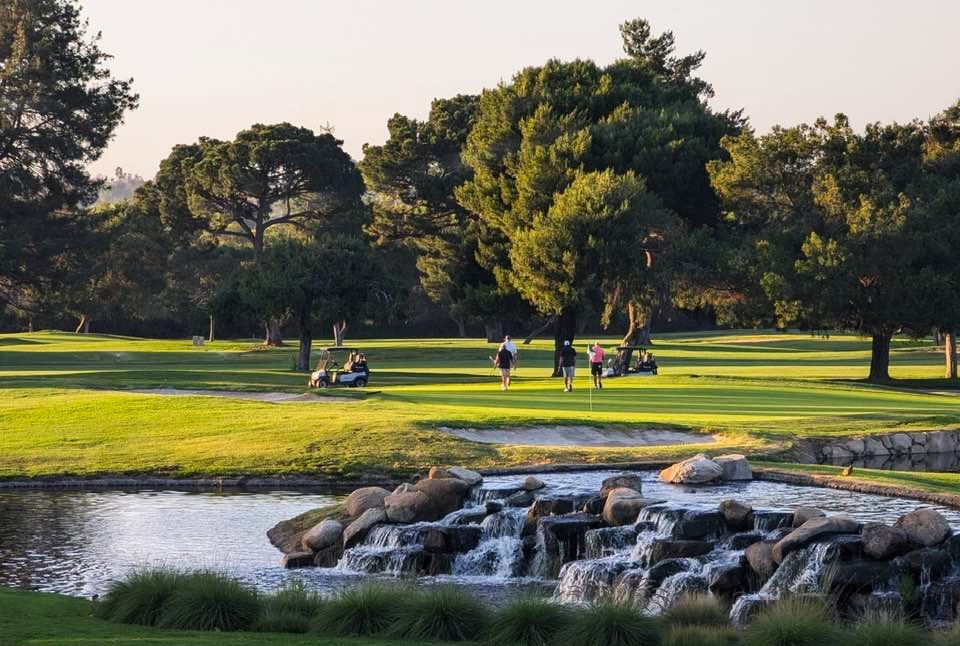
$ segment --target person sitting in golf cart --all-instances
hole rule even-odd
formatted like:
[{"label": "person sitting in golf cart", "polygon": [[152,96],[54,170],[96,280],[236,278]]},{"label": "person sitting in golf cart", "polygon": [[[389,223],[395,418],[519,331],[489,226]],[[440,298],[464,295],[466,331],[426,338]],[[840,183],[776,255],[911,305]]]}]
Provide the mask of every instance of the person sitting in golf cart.
[{"label": "person sitting in golf cart", "polygon": [[364,353],[358,352],[355,359],[352,363],[350,371],[355,372],[369,372],[367,361]]},{"label": "person sitting in golf cart", "polygon": [[638,360],[635,368],[637,372],[644,372],[656,374],[658,369],[656,361],[652,353],[648,351],[645,351]]}]

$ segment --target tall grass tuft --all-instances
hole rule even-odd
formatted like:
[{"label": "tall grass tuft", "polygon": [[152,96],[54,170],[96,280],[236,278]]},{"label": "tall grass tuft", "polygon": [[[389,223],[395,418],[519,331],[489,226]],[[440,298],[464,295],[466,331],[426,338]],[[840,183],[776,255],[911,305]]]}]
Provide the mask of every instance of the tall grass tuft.
[{"label": "tall grass tuft", "polygon": [[845,642],[851,646],[916,646],[926,641],[926,635],[921,629],[914,625],[899,619],[886,618],[867,620],[857,625],[850,636]]},{"label": "tall grass tuft", "polygon": [[486,630],[488,615],[483,605],[463,589],[450,586],[441,586],[413,595],[393,631],[396,636],[414,640],[449,641],[474,641]]},{"label": "tall grass tuft", "polygon": [[636,606],[605,601],[601,601],[575,613],[567,627],[559,634],[555,643],[559,646],[660,646],[662,639],[659,625],[657,621],[647,616]]},{"label": "tall grass tuft", "polygon": [[272,594],[261,597],[261,610],[257,620],[252,629],[261,632],[296,633],[305,633],[309,631],[313,617],[317,615],[323,602],[322,597],[306,588],[302,583],[293,583],[278,590]]},{"label": "tall grass tuft", "polygon": [[100,618],[119,623],[153,626],[159,622],[165,607],[180,587],[185,575],[178,571],[170,569],[152,569],[136,571],[123,580],[112,584],[95,606],[94,614]]},{"label": "tall grass tuft", "polygon": [[672,606],[663,612],[662,619],[666,624],[673,626],[729,626],[729,612],[718,598],[704,594],[686,595]]},{"label": "tall grass tuft", "polygon": [[235,580],[217,572],[197,572],[181,577],[176,591],[165,605],[157,625],[166,628],[185,630],[237,631],[250,628],[257,619],[260,607],[258,596],[255,592]]},{"label": "tall grass tuft", "polygon": [[695,625],[681,625],[670,628],[664,640],[664,646],[735,646],[738,641],[738,636],[735,630],[730,627]]},{"label": "tall grass tuft", "polygon": [[526,597],[517,600],[495,614],[490,621],[486,642],[490,646],[552,646],[558,633],[566,626],[570,610],[554,603],[547,599],[535,597]]},{"label": "tall grass tuft", "polygon": [[312,625],[313,629],[322,633],[344,636],[364,636],[381,634],[392,628],[406,609],[409,593],[399,588],[376,584],[369,584],[346,590],[336,597],[324,602]]},{"label": "tall grass tuft", "polygon": [[799,598],[785,598],[760,614],[749,626],[742,638],[743,646],[834,646],[841,641],[842,631],[834,625],[824,605],[815,601]]},{"label": "tall grass tuft", "polygon": [[948,630],[933,632],[932,646],[960,646],[960,623],[954,623]]}]

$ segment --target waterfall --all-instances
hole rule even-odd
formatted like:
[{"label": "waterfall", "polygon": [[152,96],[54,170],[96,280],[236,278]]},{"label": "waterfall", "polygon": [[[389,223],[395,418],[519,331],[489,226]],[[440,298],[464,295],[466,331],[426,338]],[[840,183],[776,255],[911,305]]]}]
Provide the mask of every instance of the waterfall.
[{"label": "waterfall", "polygon": [[526,508],[508,508],[488,516],[481,523],[482,539],[475,549],[457,556],[452,567],[453,574],[467,576],[490,576],[498,578],[510,578],[522,575],[524,554],[520,536],[526,516]]},{"label": "waterfall", "polygon": [[696,567],[691,570],[671,575],[664,580],[653,594],[646,606],[646,613],[657,615],[669,608],[684,596],[689,594],[704,593],[708,591],[707,582],[703,575],[700,567]]},{"label": "waterfall", "polygon": [[562,566],[559,576],[560,580],[555,596],[556,600],[563,603],[586,603],[605,596],[613,592],[614,584],[623,572],[640,567],[640,564],[626,559],[621,556],[614,556],[603,558],[576,561],[572,561]]}]

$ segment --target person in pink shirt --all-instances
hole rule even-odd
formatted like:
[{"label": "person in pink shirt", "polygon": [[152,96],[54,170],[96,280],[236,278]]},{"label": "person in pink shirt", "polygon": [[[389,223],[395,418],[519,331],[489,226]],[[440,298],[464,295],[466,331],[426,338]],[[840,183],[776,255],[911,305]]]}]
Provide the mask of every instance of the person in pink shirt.
[{"label": "person in pink shirt", "polygon": [[591,370],[594,386],[599,389],[602,389],[603,364],[605,352],[597,339],[589,351]]}]

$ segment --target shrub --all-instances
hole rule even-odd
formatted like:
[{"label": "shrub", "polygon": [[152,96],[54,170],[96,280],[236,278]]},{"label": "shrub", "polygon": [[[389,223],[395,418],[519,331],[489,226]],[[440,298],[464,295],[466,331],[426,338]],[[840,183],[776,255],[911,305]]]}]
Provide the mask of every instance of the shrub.
[{"label": "shrub", "polygon": [[732,646],[736,644],[738,639],[736,631],[730,627],[725,627],[697,625],[683,625],[670,628],[664,640],[664,646]]},{"label": "shrub", "polygon": [[520,598],[495,614],[489,625],[487,643],[491,646],[511,645],[516,646],[551,646],[559,632],[566,626],[569,610],[546,599],[534,597]]},{"label": "shrub", "polygon": [[484,632],[487,622],[487,613],[483,605],[462,589],[449,586],[442,586],[415,595],[406,607],[404,615],[399,620],[394,631],[397,636],[417,640],[452,641],[473,641]]},{"label": "shrub", "polygon": [[926,640],[924,632],[917,627],[901,620],[891,619],[879,619],[881,620],[866,621],[856,626],[851,636],[847,641],[851,646],[916,646]]},{"label": "shrub", "polygon": [[288,610],[278,608],[264,607],[252,627],[252,631],[275,633],[305,633],[310,630],[311,620],[298,613]]},{"label": "shrub", "polygon": [[178,584],[178,588],[165,605],[157,626],[183,630],[202,630],[235,631],[250,628],[258,616],[260,605],[257,594],[237,581],[217,572],[200,572],[182,576]]},{"label": "shrub", "polygon": [[252,629],[261,632],[304,633],[309,631],[312,618],[318,613],[323,601],[319,595],[308,590],[301,583],[294,583],[261,598],[261,612]]},{"label": "shrub", "polygon": [[933,646],[960,646],[960,623],[955,623],[951,628],[945,631],[940,631],[933,633]]},{"label": "shrub", "polygon": [[842,632],[832,623],[824,606],[818,602],[797,598],[787,598],[761,613],[750,625],[743,636],[744,646],[829,646],[838,643]]},{"label": "shrub", "polygon": [[384,632],[393,627],[404,611],[406,606],[408,593],[398,588],[375,584],[349,589],[332,599],[326,601],[321,607],[312,627],[319,632],[343,636],[374,635]]},{"label": "shrub", "polygon": [[703,594],[685,596],[663,613],[662,618],[665,623],[672,626],[729,626],[729,612],[717,598]]},{"label": "shrub", "polygon": [[162,569],[136,571],[123,580],[112,584],[95,607],[94,614],[100,618],[119,623],[135,624],[153,626],[157,624],[167,603],[181,585],[184,575],[176,570]]},{"label": "shrub", "polygon": [[558,636],[556,643],[560,646],[659,646],[661,642],[661,635],[658,623],[653,619],[644,615],[640,609],[632,605],[601,601],[581,610],[572,617],[569,624]]}]

